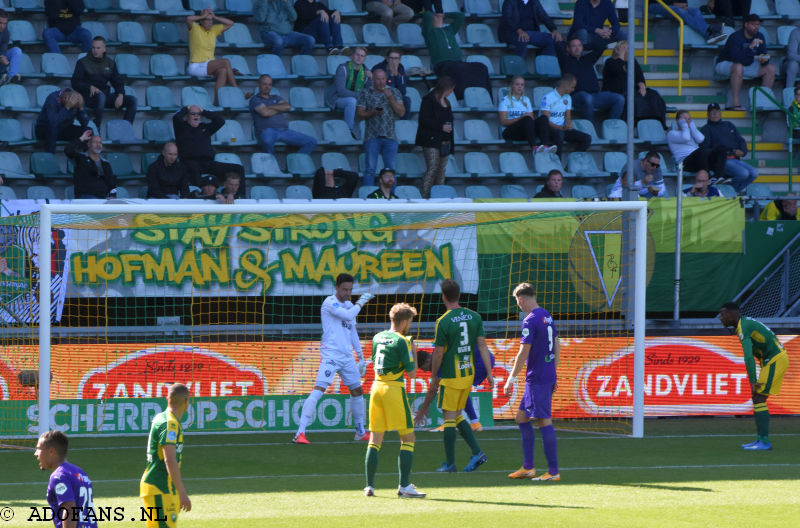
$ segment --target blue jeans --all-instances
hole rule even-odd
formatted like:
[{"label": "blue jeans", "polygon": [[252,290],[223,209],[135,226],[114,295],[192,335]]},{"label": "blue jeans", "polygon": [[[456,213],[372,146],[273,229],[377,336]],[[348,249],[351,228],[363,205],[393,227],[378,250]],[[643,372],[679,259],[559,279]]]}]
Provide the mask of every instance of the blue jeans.
[{"label": "blue jeans", "polygon": [[732,185],[737,192],[743,192],[749,184],[753,182],[758,176],[757,170],[741,159],[728,159],[725,163],[724,175],[732,179]]},{"label": "blue jeans", "polygon": [[608,112],[608,118],[621,119],[624,107],[625,99],[622,95],[612,92],[601,91],[593,94],[583,91],[572,93],[573,106],[577,114],[586,119],[593,120],[595,109]]},{"label": "blue jeans", "polygon": [[92,35],[90,31],[78,25],[70,34],[66,35],[60,30],[54,27],[48,27],[43,32],[43,38],[47,51],[53,53],[60,53],[60,49],[58,43],[60,41],[67,41],[76,44],[80,44],[82,51],[86,53],[90,52],[91,48]]},{"label": "blue jeans", "polygon": [[[94,113],[94,120],[99,129],[103,117],[105,108],[115,108],[116,95],[105,92],[100,92],[94,96],[84,97],[85,103],[87,107],[93,109]],[[134,123],[138,102],[136,96],[128,95],[123,95],[123,100],[121,108],[124,108],[124,119],[132,124]]]},{"label": "blue jeans", "polygon": [[525,30],[530,39],[529,42],[523,42],[519,40],[514,44],[516,53],[524,59],[529,45],[541,48],[544,55],[556,55],[555,48],[555,42],[551,34],[539,31]]},{"label": "blue jeans", "polygon": [[385,168],[395,169],[396,160],[398,149],[398,143],[395,139],[381,138],[374,138],[364,142],[365,152],[365,171],[363,176],[362,185],[370,186],[374,185],[374,180],[377,169],[377,163],[378,155],[381,155],[383,162]]},{"label": "blue jeans", "polygon": [[278,141],[282,141],[289,145],[300,147],[298,151],[300,153],[310,154],[317,145],[317,140],[311,136],[289,129],[265,128],[258,135],[258,139],[264,151],[271,154],[274,154],[274,144]]},{"label": "blue jeans", "polygon": [[356,134],[355,123],[356,98],[352,97],[341,97],[336,100],[335,107],[344,110],[344,120],[350,129],[352,133]]},{"label": "blue jeans", "polygon": [[303,28],[302,33],[312,36],[316,42],[323,44],[327,48],[335,47],[340,49],[343,45],[341,34],[340,24],[332,21],[332,18],[326,23],[317,17],[310,24]]},{"label": "blue jeans", "polygon": [[7,74],[9,79],[16,75],[19,71],[19,66],[21,58],[22,53],[20,47],[13,47],[6,50],[5,57],[8,59],[9,63],[7,67]]},{"label": "blue jeans", "polygon": [[593,31],[591,33],[585,29],[579,29],[569,34],[568,39],[577,38],[582,42],[586,51],[595,50],[601,52],[606,49],[609,43],[617,42],[619,38],[616,34],[607,39],[601,37]]},{"label": "blue jeans", "polygon": [[[696,8],[690,8],[687,10],[674,6],[669,6],[684,22],[687,25],[702,36],[705,37],[709,26],[704,19],[702,13]],[[659,4],[655,3],[651,3],[649,9],[649,15],[662,15],[672,19],[670,14]]]},{"label": "blue jeans", "polygon": [[299,48],[301,54],[311,54],[315,41],[313,36],[292,31],[285,35],[281,35],[273,31],[261,31],[260,34],[262,40],[265,45],[271,48],[274,55],[281,55],[285,47],[294,47]]}]

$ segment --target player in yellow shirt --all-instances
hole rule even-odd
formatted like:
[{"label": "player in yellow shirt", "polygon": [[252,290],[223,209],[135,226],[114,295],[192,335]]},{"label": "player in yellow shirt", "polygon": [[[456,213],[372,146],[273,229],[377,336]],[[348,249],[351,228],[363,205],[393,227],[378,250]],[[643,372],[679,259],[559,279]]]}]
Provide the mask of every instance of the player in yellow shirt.
[{"label": "player in yellow shirt", "polygon": [[176,528],[179,510],[191,511],[191,502],[182,481],[180,468],[183,448],[183,431],[180,420],[188,408],[189,400],[189,390],[185,384],[175,383],[169,387],[167,409],[154,417],[150,431],[147,450],[147,465],[140,483],[140,492],[146,511],[152,513],[147,523],[147,528]]},{"label": "player in yellow shirt", "polygon": [[[214,100],[213,104],[218,106],[218,89],[224,86],[238,86],[234,74],[239,72],[233,69],[229,59],[215,59],[216,40],[219,35],[231,28],[235,24],[232,20],[216,16],[211,8],[206,8],[198,15],[191,15],[186,18],[186,24],[189,35],[189,64],[187,68],[187,74],[196,77],[211,76],[215,78]],[[213,24],[216,20],[220,24]]]}]

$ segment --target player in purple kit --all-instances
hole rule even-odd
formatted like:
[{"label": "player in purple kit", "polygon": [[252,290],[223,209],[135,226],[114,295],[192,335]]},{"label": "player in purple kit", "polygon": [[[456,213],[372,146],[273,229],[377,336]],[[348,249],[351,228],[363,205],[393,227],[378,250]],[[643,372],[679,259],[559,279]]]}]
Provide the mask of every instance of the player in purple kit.
[{"label": "player in purple kit", "polygon": [[46,498],[49,506],[54,512],[54,523],[56,528],[97,528],[93,499],[93,490],[91,481],[86,473],[79,467],[66,461],[66,457],[68,446],[68,438],[63,432],[52,430],[41,435],[36,446],[35,457],[39,462],[40,470],[53,470],[49,480]]},{"label": "player in purple kit", "polygon": [[[556,435],[551,418],[552,395],[557,386],[556,368],[559,360],[560,348],[557,331],[550,313],[537,304],[535,291],[530,283],[521,283],[514,289],[513,294],[520,310],[528,314],[523,321],[519,351],[514,362],[513,370],[504,387],[505,394],[509,396],[523,365],[523,361],[527,363],[525,390],[517,413],[515,417],[522,435],[523,467],[510,474],[509,478],[526,478],[545,481],[557,481],[561,479],[558,468]],[[543,445],[548,464],[548,472],[536,478],[534,458],[535,433],[530,418],[534,418],[542,436]]]}]

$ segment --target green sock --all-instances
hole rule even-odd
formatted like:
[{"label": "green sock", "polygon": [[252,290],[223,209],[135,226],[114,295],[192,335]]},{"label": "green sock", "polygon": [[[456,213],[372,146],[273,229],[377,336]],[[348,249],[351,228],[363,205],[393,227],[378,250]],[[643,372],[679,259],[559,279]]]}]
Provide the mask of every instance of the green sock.
[{"label": "green sock", "polygon": [[365,459],[365,469],[367,485],[374,487],[374,480],[378,465],[378,455],[380,450],[380,446],[372,443],[369,443]]},{"label": "green sock", "polygon": [[403,487],[410,485],[410,476],[413,460],[415,443],[402,442],[398,458],[398,465],[400,478],[399,485]]},{"label": "green sock", "polygon": [[445,420],[444,425],[444,443],[446,458],[446,463],[452,466],[455,462],[455,449],[456,437],[455,420]]},{"label": "green sock", "polygon": [[471,449],[473,455],[479,454],[481,450],[470,424],[461,415],[457,421],[457,428],[459,432]]},{"label": "green sock", "polygon": [[754,406],[754,416],[756,423],[758,440],[764,443],[769,443],[769,429],[770,415],[765,402]]}]

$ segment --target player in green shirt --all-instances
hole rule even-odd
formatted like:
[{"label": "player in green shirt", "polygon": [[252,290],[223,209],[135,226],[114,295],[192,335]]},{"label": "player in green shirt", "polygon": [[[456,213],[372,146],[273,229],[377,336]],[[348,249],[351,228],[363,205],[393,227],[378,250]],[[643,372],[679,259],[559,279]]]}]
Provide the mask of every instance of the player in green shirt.
[{"label": "player in green shirt", "polygon": [[402,498],[424,498],[426,494],[418,490],[410,481],[410,476],[415,444],[412,415],[405,390],[404,373],[412,380],[416,374],[416,348],[407,336],[412,320],[417,314],[416,308],[404,303],[393,305],[390,311],[391,329],[376,334],[373,339],[372,363],[375,374],[375,380],[372,386],[369,404],[369,425],[370,437],[365,460],[365,467],[367,486],[363,489],[367,497],[375,496],[374,482],[378,464],[378,458],[385,432],[397,430],[402,442],[398,457],[399,479],[398,496]]},{"label": "player in green shirt", "polygon": [[[486,342],[481,316],[477,313],[459,305],[460,287],[457,282],[451,279],[445,279],[441,284],[443,302],[447,310],[437,321],[435,330],[434,351],[431,368],[431,390],[438,390],[438,406],[442,409],[444,421],[444,443],[446,460],[437,471],[444,472],[457,472],[455,461],[456,428],[472,450],[472,456],[463,470],[470,473],[487,461],[487,456],[481,450],[470,424],[465,420],[461,413],[464,408],[472,386],[474,377],[474,350],[477,345],[484,365],[491,365],[490,356]],[[424,403],[417,412],[417,417],[427,416],[428,408]],[[494,383],[491,369],[487,369],[487,379],[490,390]]]},{"label": "player in green shirt", "polygon": [[152,512],[152,517],[147,522],[147,528],[175,528],[180,510],[191,511],[191,502],[182,481],[180,468],[183,448],[183,431],[180,420],[188,408],[189,400],[189,391],[186,385],[176,382],[169,387],[166,410],[154,417],[150,431],[147,450],[147,465],[140,483],[140,495],[148,512]]},{"label": "player in green shirt", "polygon": [[[745,450],[770,450],[769,427],[770,416],[766,401],[769,395],[779,395],[783,378],[788,366],[788,354],[774,333],[764,324],[752,318],[742,315],[737,303],[729,302],[724,304],[720,310],[719,319],[725,327],[734,327],[742,345],[746,370],[751,388],[757,432],[757,441],[741,445]],[[756,357],[761,365],[760,374],[756,377]]]}]

